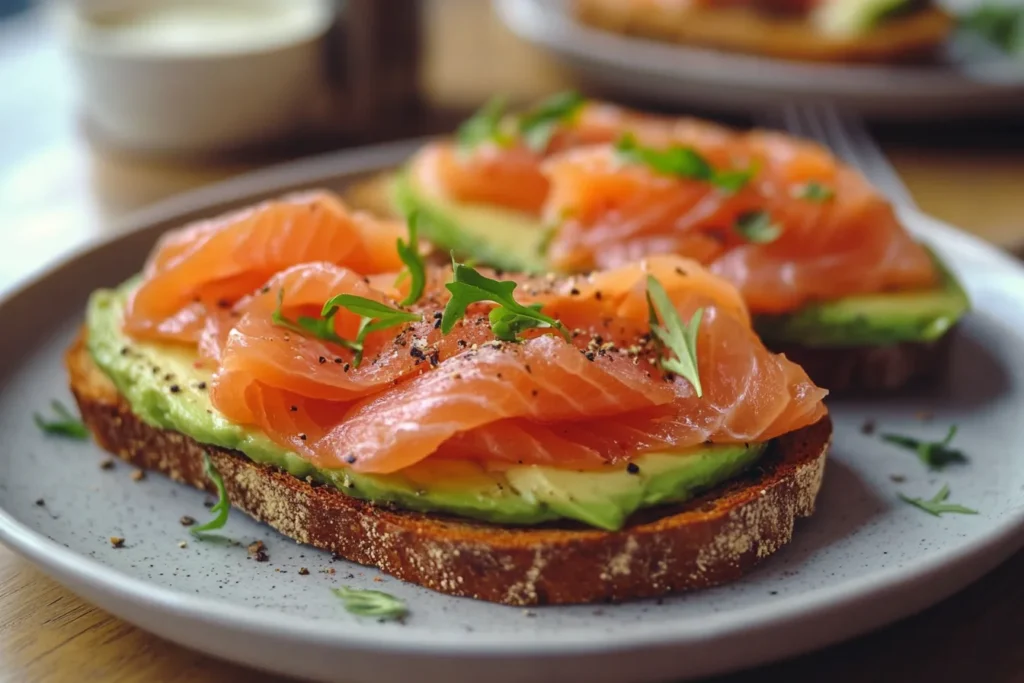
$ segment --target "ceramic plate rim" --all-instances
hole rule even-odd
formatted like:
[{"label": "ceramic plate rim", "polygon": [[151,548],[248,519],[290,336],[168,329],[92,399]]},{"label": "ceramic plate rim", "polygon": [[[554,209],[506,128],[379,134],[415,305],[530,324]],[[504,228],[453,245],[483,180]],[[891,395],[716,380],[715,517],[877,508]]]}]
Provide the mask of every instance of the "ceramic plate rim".
[{"label": "ceramic plate rim", "polygon": [[[101,591],[180,618],[195,619],[238,632],[281,638],[300,638],[312,644],[340,645],[372,651],[448,655],[507,655],[582,654],[707,641],[728,635],[734,637],[808,618],[839,612],[879,595],[964,566],[977,557],[1005,559],[1024,544],[1024,504],[988,530],[959,546],[952,546],[902,568],[877,571],[844,583],[840,594],[833,588],[820,588],[772,605],[760,605],[689,620],[642,625],[610,642],[595,638],[586,627],[576,627],[542,640],[515,640],[499,634],[445,632],[428,637],[412,632],[394,633],[368,632],[354,622],[330,622],[244,607],[225,601],[193,596],[141,580],[63,547],[16,520],[6,509],[0,508],[0,540],[51,575],[66,576]],[[165,200],[128,218],[112,233],[73,252],[0,297],[0,307],[27,294],[32,287],[96,252],[117,248],[119,242],[159,224],[163,220],[303,184],[342,180],[347,177],[384,170],[403,160],[423,140],[413,140],[322,155],[250,173]],[[1009,269],[1024,287],[1024,267],[1010,256],[974,237],[913,210],[901,210],[901,218],[911,226],[930,231],[940,247],[999,264],[1002,270]],[[976,578],[996,564],[990,561],[963,572]]]}]

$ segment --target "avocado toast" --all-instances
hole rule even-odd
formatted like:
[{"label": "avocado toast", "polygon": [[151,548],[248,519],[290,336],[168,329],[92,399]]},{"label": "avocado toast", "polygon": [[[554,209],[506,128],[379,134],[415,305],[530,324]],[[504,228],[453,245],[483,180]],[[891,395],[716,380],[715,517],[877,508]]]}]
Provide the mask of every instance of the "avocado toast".
[{"label": "avocado toast", "polygon": [[422,215],[425,234],[437,244],[506,270],[584,272],[653,254],[676,253],[696,259],[738,286],[755,316],[755,326],[769,347],[796,354],[813,370],[812,378],[834,391],[890,391],[933,376],[942,365],[945,335],[969,307],[967,297],[944,263],[906,233],[888,202],[860,175],[815,144],[767,131],[739,132],[704,121],[653,116],[585,100],[570,93],[556,96],[519,115],[511,115],[492,102],[462,126],[455,141],[433,143],[417,153],[392,183],[393,203],[398,212]]},{"label": "avocado toast", "polygon": [[[663,257],[575,278],[538,277],[509,280],[459,264],[430,268],[419,258],[414,234],[392,246],[403,272],[378,272],[393,264],[377,237],[395,233],[396,225],[349,213],[335,198],[322,193],[286,198],[171,233],[162,240],[139,277],[93,295],[82,335],[67,355],[71,384],[86,422],[104,447],[137,464],[210,491],[216,472],[231,503],[296,539],[444,592],[515,604],[622,600],[705,586],[734,578],[789,540],[794,519],[812,512],[831,430],[819,390],[795,364],[764,349],[750,328],[750,316],[734,288],[687,259]],[[270,242],[252,238],[270,223],[277,227]]]}]

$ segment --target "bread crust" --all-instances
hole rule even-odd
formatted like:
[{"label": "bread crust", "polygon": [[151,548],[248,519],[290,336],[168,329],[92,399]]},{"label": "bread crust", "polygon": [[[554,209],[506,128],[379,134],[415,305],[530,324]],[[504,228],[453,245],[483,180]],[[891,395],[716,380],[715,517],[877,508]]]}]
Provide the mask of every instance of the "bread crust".
[{"label": "bread crust", "polygon": [[525,528],[505,527],[456,518],[387,508],[351,498],[330,487],[314,485],[275,468],[257,464],[238,452],[202,445],[182,434],[152,427],[137,417],[112,383],[93,362],[80,336],[65,355],[71,386],[84,419],[101,447],[141,468],[158,471],[177,481],[213,493],[214,489],[203,473],[203,454],[208,453],[223,478],[232,506],[299,542],[327,550],[354,562],[377,567],[392,576],[445,593],[512,605],[563,604],[629,600],[706,587],[737,579],[790,540],[795,520],[812,514],[821,482],[832,429],[829,419],[778,439],[753,471],[687,504],[639,512],[621,532],[606,532],[571,523]]},{"label": "bread crust", "polygon": [[785,354],[788,358],[804,368],[814,383],[829,390],[831,396],[856,396],[885,395],[938,381],[950,361],[954,327],[934,342],[907,342],[878,346],[844,347],[811,347],[792,344],[767,344],[773,351]]},{"label": "bread crust", "polygon": [[604,30],[670,42],[696,45],[787,59],[824,62],[893,62],[920,59],[930,56],[947,38],[953,27],[953,20],[947,13],[936,7],[928,7],[900,17],[891,18],[861,35],[840,37],[823,34],[804,18],[772,17],[741,7],[708,7],[687,6],[683,3],[637,2],[617,0],[575,0],[573,4],[575,15],[582,22]]}]

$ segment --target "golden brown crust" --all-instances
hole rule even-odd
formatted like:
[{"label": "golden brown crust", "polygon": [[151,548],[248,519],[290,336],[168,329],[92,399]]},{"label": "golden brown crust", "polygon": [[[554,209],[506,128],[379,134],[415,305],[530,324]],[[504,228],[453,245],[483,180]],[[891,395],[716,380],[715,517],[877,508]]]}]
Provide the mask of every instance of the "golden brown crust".
[{"label": "golden brown crust", "polygon": [[948,365],[954,332],[950,330],[935,342],[908,342],[879,346],[819,348],[794,345],[768,345],[774,351],[785,354],[789,359],[802,366],[815,384],[828,389],[831,396],[882,395],[889,394],[938,380]]},{"label": "golden brown crust", "polygon": [[376,566],[393,576],[449,594],[515,605],[578,603],[627,600],[710,586],[736,579],[790,540],[795,519],[812,514],[832,433],[829,419],[778,440],[754,471],[686,505],[641,512],[622,531],[610,533],[570,524],[553,524],[532,528],[514,528],[380,507],[345,496],[331,487],[312,485],[274,468],[256,464],[238,452],[201,445],[180,433],[150,427],[135,416],[109,379],[96,367],[79,338],[66,355],[70,383],[84,419],[102,447],[137,466],[162,472],[175,480],[212,492],[213,488],[202,473],[203,452],[209,453],[225,482],[232,505],[295,540],[331,551],[354,562]]},{"label": "golden brown crust", "polygon": [[806,19],[769,17],[745,8],[722,8],[682,7],[684,3],[626,2],[619,0],[574,0],[574,11],[580,21],[604,30],[670,42],[689,44],[788,59],[827,62],[888,62],[912,60],[930,56],[947,38],[953,27],[953,19],[939,8],[931,7],[888,20],[861,35],[846,37],[831,36],[818,31]]}]

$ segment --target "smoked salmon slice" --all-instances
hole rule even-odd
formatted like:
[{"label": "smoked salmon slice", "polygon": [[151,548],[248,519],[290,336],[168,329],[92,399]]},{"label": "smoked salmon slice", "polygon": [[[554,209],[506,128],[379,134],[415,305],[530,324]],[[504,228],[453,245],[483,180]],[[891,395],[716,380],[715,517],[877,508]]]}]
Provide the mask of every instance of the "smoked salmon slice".
[{"label": "smoked salmon slice", "polygon": [[397,238],[405,234],[405,227],[397,222],[377,220],[365,214],[349,211],[335,195],[322,191],[291,195],[182,228],[167,234],[158,244],[144,270],[142,284],[129,300],[125,318],[125,330],[136,337],[196,343],[211,311],[228,308],[288,266],[311,261],[325,261],[346,266],[361,274],[396,272],[402,265],[395,248]]},{"label": "smoked salmon slice", "polygon": [[[534,329],[519,343],[497,342],[487,320],[492,304],[474,304],[448,335],[439,330],[439,315],[447,301],[450,268],[433,269],[423,298],[411,307],[422,319],[367,337],[364,360],[357,368],[350,349],[273,324],[275,309],[290,318],[315,313],[324,301],[339,293],[354,294],[395,306],[394,294],[374,289],[362,276],[330,263],[311,263],[288,268],[236,305],[211,388],[212,403],[225,417],[237,423],[258,426],[275,441],[297,451],[320,467],[350,467],[361,472],[394,473],[428,458],[473,459],[498,468],[520,463],[540,463],[565,467],[593,468],[623,461],[649,450],[686,448],[710,441],[743,442],[768,439],[817,421],[825,414],[824,391],[814,386],[798,366],[766,350],[751,330],[749,314],[733,287],[686,258],[663,256],[587,276],[519,278],[522,303],[535,303],[562,319],[571,330],[569,338]],[[644,283],[649,274],[658,278],[681,317],[705,309],[698,337],[699,368],[706,393],[699,399],[686,379],[667,376],[655,363]],[[351,335],[358,322],[348,313],[334,319],[338,336]]]},{"label": "smoked salmon slice", "polygon": [[[738,131],[696,119],[649,115],[602,103],[588,101],[563,119],[542,148],[532,147],[521,137],[499,137],[468,148],[444,141],[429,145],[411,160],[408,172],[428,194],[460,202],[486,204],[530,214],[553,231],[546,256],[549,267],[566,273],[611,268],[655,254],[674,253],[694,258],[737,286],[754,313],[788,313],[810,302],[876,292],[928,289],[938,284],[938,274],[927,251],[906,233],[888,202],[860,175],[817,144],[770,131]],[[625,157],[617,147],[628,136],[645,151],[694,154],[708,170],[733,176],[730,184],[711,182],[704,172],[685,178]]]}]

